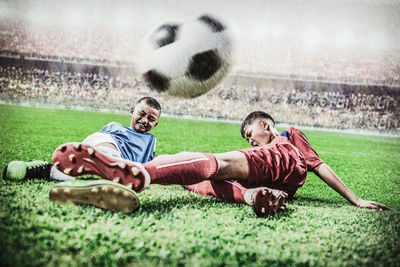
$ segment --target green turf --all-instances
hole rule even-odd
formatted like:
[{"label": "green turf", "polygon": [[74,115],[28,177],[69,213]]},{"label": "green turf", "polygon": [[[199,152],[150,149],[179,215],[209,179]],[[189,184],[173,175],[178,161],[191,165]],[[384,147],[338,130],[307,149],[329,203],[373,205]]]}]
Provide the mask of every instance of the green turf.
[{"label": "green turf", "polygon": [[[0,180],[0,266],[81,266],[85,265],[184,266],[280,266],[285,265],[308,266],[366,266],[400,266],[400,138],[365,136],[306,130],[306,135],[323,160],[332,167],[358,196],[387,204],[392,208],[392,212],[382,212],[354,207],[328,187],[313,174],[309,174],[306,183],[298,192],[295,199],[289,203],[287,211],[270,218],[257,218],[250,207],[241,204],[227,203],[208,197],[198,196],[177,186],[154,186],[140,194],[141,207],[138,212],[128,215],[101,210],[93,207],[49,202],[48,191],[57,183],[37,180],[18,182]],[[0,139],[1,167],[11,160],[50,160],[53,150],[61,143],[72,141],[81,141],[86,135],[98,130],[111,120],[129,124],[130,116],[125,115],[0,105]],[[191,151],[222,152],[248,146],[240,136],[238,124],[208,122],[162,118],[159,125],[153,132],[158,137],[157,148],[158,154],[173,153],[184,150]]]}]

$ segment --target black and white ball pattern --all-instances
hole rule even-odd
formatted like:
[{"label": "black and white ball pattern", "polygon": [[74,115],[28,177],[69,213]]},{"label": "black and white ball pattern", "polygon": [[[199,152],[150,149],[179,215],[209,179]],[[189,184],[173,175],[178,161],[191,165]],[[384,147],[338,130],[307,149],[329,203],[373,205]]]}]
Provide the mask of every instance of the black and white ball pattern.
[{"label": "black and white ball pattern", "polygon": [[139,67],[143,77],[150,88],[159,92],[165,92],[171,95],[175,96],[191,98],[204,94],[216,86],[226,74],[229,68],[230,63],[231,45],[231,40],[226,27],[221,21],[210,15],[205,14],[192,21],[180,23],[176,22],[164,23],[151,32],[145,40]]}]

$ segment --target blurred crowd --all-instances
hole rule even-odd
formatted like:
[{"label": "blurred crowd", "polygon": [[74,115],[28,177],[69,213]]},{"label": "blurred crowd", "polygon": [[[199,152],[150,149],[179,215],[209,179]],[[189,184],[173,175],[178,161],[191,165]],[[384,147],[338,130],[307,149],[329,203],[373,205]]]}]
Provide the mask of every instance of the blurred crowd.
[{"label": "blurred crowd", "polygon": [[[239,55],[237,61],[241,63],[237,70],[238,73],[257,73],[261,70],[267,70],[268,73],[285,77],[300,77],[304,79],[325,81],[370,84],[400,85],[400,46],[382,49],[371,49],[364,47],[344,47],[329,45],[314,47],[309,47],[292,40],[279,40],[279,42],[269,42],[257,43],[255,40],[247,44],[243,44],[242,50],[247,52]],[[261,56],[259,51],[263,51]]]},{"label": "blurred crowd", "polygon": [[[298,40],[284,39],[270,39],[265,41],[243,40],[237,42],[232,61],[233,72],[241,74],[246,73],[277,76],[327,81],[393,85],[400,86],[400,47],[388,47],[380,49],[370,48],[362,46],[354,48],[345,48],[328,44],[312,47],[301,44]],[[22,20],[2,20],[0,24],[0,45],[2,53],[19,54],[29,57],[80,63],[103,64],[134,64],[138,56],[138,49],[141,37],[146,33],[136,29],[112,27],[112,25],[97,23],[89,23],[77,27],[54,23],[50,25],[34,25]]]},{"label": "blurred crowd", "polygon": [[137,47],[139,41],[135,34],[126,32],[127,30],[115,28],[102,24],[87,24],[83,27],[66,27],[65,25],[55,23],[51,25],[33,25],[21,20],[6,20],[0,22],[0,43],[1,51],[11,53],[23,54],[29,57],[34,57],[47,59],[82,62],[86,61],[110,64],[116,62],[133,62],[136,57],[136,50],[131,47]]},{"label": "blurred crowd", "polygon": [[88,73],[70,72],[52,72],[48,70],[34,68],[8,67],[0,66],[0,100],[13,103],[26,102],[43,104],[60,105],[67,107],[75,107],[79,106],[96,109],[107,109],[127,112],[132,105],[140,98],[144,96],[152,96],[160,100],[163,108],[163,113],[184,116],[188,115],[199,118],[219,119],[240,121],[250,112],[256,110],[264,110],[271,114],[277,121],[291,124],[343,129],[352,129],[387,132],[399,134],[400,130],[400,94],[391,92],[375,94],[361,90],[332,88],[327,89],[321,88],[311,90],[305,86],[299,86],[292,88],[276,88],[270,85],[257,84],[243,86],[228,78],[208,93],[193,99],[185,99],[177,98],[151,91],[138,77],[112,76]]}]

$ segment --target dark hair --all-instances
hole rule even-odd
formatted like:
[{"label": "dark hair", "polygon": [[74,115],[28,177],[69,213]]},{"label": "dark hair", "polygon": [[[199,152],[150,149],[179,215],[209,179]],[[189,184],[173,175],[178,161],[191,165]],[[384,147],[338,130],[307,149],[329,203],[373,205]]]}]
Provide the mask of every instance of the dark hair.
[{"label": "dark hair", "polygon": [[251,112],[243,121],[241,125],[241,135],[244,139],[245,137],[245,132],[244,128],[249,125],[253,123],[256,119],[270,119],[275,125],[275,122],[273,118],[267,113],[262,111],[253,111],[255,112]]},{"label": "dark hair", "polygon": [[141,103],[141,102],[145,101],[146,104],[155,109],[159,111],[161,116],[161,106],[159,102],[155,99],[151,97],[142,97],[142,98],[138,100],[137,104]]}]

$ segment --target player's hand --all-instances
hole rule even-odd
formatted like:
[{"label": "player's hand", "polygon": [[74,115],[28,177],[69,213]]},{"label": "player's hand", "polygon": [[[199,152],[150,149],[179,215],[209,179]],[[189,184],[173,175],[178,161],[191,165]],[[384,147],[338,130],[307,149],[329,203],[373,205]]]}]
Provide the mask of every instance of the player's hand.
[{"label": "player's hand", "polygon": [[371,201],[360,199],[359,200],[356,204],[358,207],[365,208],[381,210],[381,211],[386,210],[392,210],[387,206],[386,205],[373,201]]}]

